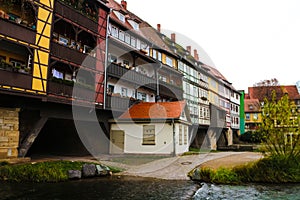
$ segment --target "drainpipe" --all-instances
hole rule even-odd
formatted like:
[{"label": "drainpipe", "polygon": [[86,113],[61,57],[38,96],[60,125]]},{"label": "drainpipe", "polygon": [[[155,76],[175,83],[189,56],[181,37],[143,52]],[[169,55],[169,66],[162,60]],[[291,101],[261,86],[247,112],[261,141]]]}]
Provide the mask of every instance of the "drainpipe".
[{"label": "drainpipe", "polygon": [[104,78],[104,93],[103,108],[104,110],[106,109],[106,105],[107,89],[107,75],[108,59],[108,36],[109,24],[110,14],[112,11],[112,10],[111,8],[107,16],[107,25],[106,32],[105,51],[105,61]]},{"label": "drainpipe", "polygon": [[155,101],[157,102],[159,95],[159,76],[158,71],[162,68],[162,64],[160,62],[159,65],[160,65],[158,69],[156,69],[156,97]]},{"label": "drainpipe", "polygon": [[173,135],[173,155],[175,158],[176,154],[176,138],[175,135],[176,137],[175,130],[175,124],[174,119],[172,119],[172,123]]}]

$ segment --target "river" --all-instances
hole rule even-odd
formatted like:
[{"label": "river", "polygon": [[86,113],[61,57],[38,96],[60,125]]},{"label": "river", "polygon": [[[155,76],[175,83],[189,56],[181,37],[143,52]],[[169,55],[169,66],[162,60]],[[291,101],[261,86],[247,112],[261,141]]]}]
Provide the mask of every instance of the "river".
[{"label": "river", "polygon": [[290,185],[253,185],[255,184],[240,186],[217,185],[209,184],[200,184],[190,181],[174,181],[151,179],[128,177],[119,178],[106,178],[86,179],[82,180],[57,183],[0,183],[0,199],[28,199],[32,200],[37,199],[53,199],[57,200],[64,199],[80,200],[99,199],[123,199],[127,200],[144,199],[156,200],[157,199],[189,199],[193,200],[212,199],[248,199],[270,199],[274,200],[278,199],[300,199],[300,184]]}]

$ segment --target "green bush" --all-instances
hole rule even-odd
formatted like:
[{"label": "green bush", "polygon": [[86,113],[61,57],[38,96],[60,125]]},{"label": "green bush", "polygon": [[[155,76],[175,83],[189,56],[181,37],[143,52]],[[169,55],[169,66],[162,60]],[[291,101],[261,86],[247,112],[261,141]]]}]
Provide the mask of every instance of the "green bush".
[{"label": "green bush", "polygon": [[292,158],[287,158],[284,156],[270,156],[253,163],[250,163],[246,165],[235,167],[231,169],[221,168],[214,170],[207,168],[198,168],[189,174],[192,175],[192,179],[207,182],[222,184],[252,183],[254,182],[265,183],[300,183],[300,157]]},{"label": "green bush", "polygon": [[249,131],[247,132],[246,132],[240,136],[240,140],[244,142],[251,143],[259,144],[259,143],[263,142],[264,137],[263,133],[262,133],[259,131]]},{"label": "green bush", "polygon": [[218,183],[227,184],[231,183],[232,184],[236,184],[240,182],[240,178],[239,177],[233,170],[225,168],[219,168],[211,174],[211,179],[213,183]]}]

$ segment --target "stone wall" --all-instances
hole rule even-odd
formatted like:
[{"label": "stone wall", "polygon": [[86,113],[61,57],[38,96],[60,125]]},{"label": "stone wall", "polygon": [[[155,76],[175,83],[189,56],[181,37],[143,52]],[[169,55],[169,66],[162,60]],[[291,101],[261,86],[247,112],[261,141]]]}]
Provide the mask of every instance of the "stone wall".
[{"label": "stone wall", "polygon": [[18,157],[19,136],[19,113],[20,109],[14,108],[1,108],[0,106],[0,159],[10,158],[14,158]]}]

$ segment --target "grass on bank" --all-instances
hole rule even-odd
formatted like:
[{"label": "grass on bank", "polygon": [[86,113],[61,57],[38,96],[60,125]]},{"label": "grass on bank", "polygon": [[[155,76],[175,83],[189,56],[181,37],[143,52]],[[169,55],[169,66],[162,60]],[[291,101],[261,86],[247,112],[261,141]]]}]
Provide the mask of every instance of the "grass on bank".
[{"label": "grass on bank", "polygon": [[215,170],[208,168],[198,168],[190,172],[189,175],[194,179],[201,181],[219,184],[227,184],[250,183],[256,182],[261,183],[300,183],[300,157],[296,158],[288,159],[284,157],[266,157],[256,162],[250,163],[245,165],[232,168],[220,168]]},{"label": "grass on bank", "polygon": [[209,153],[216,153],[221,151],[216,150],[204,149],[198,148],[194,148],[190,147],[188,152],[186,152],[182,155],[195,155]]},{"label": "grass on bank", "polygon": [[[64,181],[68,180],[67,170],[82,170],[82,165],[86,162],[58,161],[46,161],[48,162],[28,163],[19,164],[11,165],[7,164],[0,167],[0,181],[21,182],[57,182]],[[110,168],[113,173],[121,171],[119,169],[115,168]]]}]

